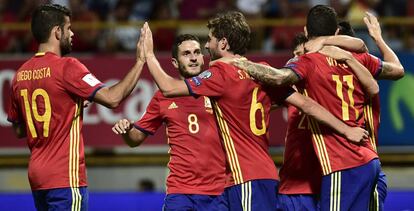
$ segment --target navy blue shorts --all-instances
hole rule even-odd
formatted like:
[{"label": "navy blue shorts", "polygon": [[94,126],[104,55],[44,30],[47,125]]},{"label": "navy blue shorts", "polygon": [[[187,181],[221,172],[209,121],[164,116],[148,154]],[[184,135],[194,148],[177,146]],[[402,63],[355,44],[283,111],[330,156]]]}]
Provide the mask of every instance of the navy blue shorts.
[{"label": "navy blue shorts", "polygon": [[385,174],[381,169],[379,176],[376,187],[373,193],[371,200],[370,207],[370,211],[383,211],[384,209],[384,204],[387,194],[387,179]]},{"label": "navy blue shorts", "polygon": [[226,200],[225,202],[223,195],[211,195],[189,194],[168,194],[165,198],[163,209],[165,211],[179,211],[186,210],[209,211],[228,211]]},{"label": "navy blue shorts", "polygon": [[54,210],[58,211],[62,210],[63,211],[67,210],[70,211],[88,211],[88,192],[87,187],[81,187],[79,188],[61,188],[41,190],[33,191],[32,193],[34,200],[36,209],[39,211],[44,211],[42,210],[49,211]]},{"label": "navy blue shorts", "polygon": [[318,210],[318,199],[317,195],[307,194],[279,194],[278,197],[280,205],[280,210],[287,211],[299,211],[297,210],[304,211],[314,211]]},{"label": "navy blue shorts", "polygon": [[380,169],[380,164],[378,159],[373,159],[373,160],[361,166],[340,171],[334,172],[328,175],[322,177],[322,182],[320,206],[322,211],[329,210],[369,210],[371,196],[375,189],[379,175]]},{"label": "navy blue shorts", "polygon": [[242,184],[232,186],[225,189],[225,197],[227,201],[229,209],[233,211],[242,211],[246,210],[251,211],[265,211],[277,210],[279,205],[278,198],[277,199],[278,180],[262,179],[260,180],[253,180],[246,182]]}]

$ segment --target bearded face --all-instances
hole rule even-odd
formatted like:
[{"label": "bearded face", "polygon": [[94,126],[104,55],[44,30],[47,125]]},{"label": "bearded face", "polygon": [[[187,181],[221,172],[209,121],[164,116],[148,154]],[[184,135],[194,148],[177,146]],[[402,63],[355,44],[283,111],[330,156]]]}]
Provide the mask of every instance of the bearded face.
[{"label": "bearded face", "polygon": [[66,33],[62,32],[62,39],[60,41],[60,47],[62,56],[68,54],[72,51],[72,47],[71,38],[68,34],[69,33],[64,34]]}]

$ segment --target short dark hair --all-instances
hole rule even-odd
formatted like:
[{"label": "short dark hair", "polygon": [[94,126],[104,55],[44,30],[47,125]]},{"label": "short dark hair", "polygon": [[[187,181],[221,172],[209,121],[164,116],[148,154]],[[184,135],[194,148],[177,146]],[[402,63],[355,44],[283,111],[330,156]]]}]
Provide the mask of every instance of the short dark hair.
[{"label": "short dark hair", "polygon": [[298,46],[303,44],[307,42],[308,40],[304,33],[300,33],[296,35],[293,40],[292,47],[293,47],[292,50],[295,50]]},{"label": "short dark hair", "polygon": [[243,14],[239,12],[235,11],[228,12],[216,15],[215,17],[209,20],[207,26],[211,31],[213,36],[219,39],[226,38],[230,46],[229,52],[230,51],[234,53],[242,55],[246,53],[248,47],[250,42],[250,35],[251,31],[249,26]]},{"label": "short dark hair", "polygon": [[176,59],[178,59],[178,46],[181,45],[182,42],[190,40],[190,41],[193,40],[198,42],[199,44],[200,42],[200,41],[198,37],[190,34],[184,34],[177,36],[172,47],[172,57]]},{"label": "short dark hair", "polygon": [[317,5],[313,7],[312,7],[309,12],[307,16],[307,21],[306,26],[308,34],[308,39],[315,37],[323,36],[334,35],[338,27],[337,24],[337,14],[334,9],[328,6],[324,5]]},{"label": "short dark hair", "polygon": [[41,43],[45,43],[49,39],[50,33],[53,27],[58,26],[63,27],[65,23],[65,16],[71,17],[71,11],[67,8],[63,6],[55,4],[45,4],[40,6],[32,13],[31,27],[32,33],[37,42]]},{"label": "short dark hair", "polygon": [[352,27],[350,23],[349,22],[344,20],[345,21],[341,21],[338,23],[339,27],[340,31],[339,29],[339,34],[344,35],[349,35],[347,36],[355,37],[355,32]]}]

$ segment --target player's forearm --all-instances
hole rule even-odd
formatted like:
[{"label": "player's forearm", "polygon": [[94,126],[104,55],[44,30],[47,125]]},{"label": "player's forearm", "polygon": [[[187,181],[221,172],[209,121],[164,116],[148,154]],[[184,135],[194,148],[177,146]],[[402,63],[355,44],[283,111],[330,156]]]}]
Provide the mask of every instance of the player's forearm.
[{"label": "player's forearm", "polygon": [[176,79],[170,76],[163,70],[155,56],[154,56],[147,58],[147,63],[149,70],[155,81],[158,87],[163,94],[163,95],[167,97],[184,96],[189,95],[189,91],[184,81]]},{"label": "player's forearm", "polygon": [[343,135],[344,135],[346,130],[348,127],[347,125],[333,115],[326,109],[322,106],[317,103],[313,100],[307,97],[306,97],[303,103],[300,107],[297,107],[300,109],[306,114],[315,119],[319,122],[328,126],[335,130],[338,134]]},{"label": "player's forearm", "polygon": [[298,78],[296,74],[291,70],[286,68],[278,69],[273,67],[245,60],[237,62],[237,66],[244,70],[251,76],[262,83],[269,86],[284,86],[291,85],[297,82]]},{"label": "player's forearm", "polygon": [[382,71],[379,77],[381,79],[388,79],[395,80],[399,79],[403,77],[405,73],[404,68],[401,63],[399,59],[393,50],[386,44],[384,40],[383,40],[382,37],[375,39],[377,45],[382,55],[383,55],[384,63]]},{"label": "player's forearm", "polygon": [[386,43],[382,38],[375,39],[376,44],[380,51],[383,56],[384,60],[384,61],[398,65],[402,66],[397,56],[394,52]]},{"label": "player's forearm", "polygon": [[136,147],[140,145],[146,139],[147,135],[146,135],[137,129],[133,128],[126,133],[121,135],[124,141],[128,146],[132,147]]},{"label": "player's forearm", "polygon": [[350,59],[346,60],[346,62],[351,68],[356,75],[364,89],[367,93],[371,96],[378,94],[379,90],[379,86],[377,82],[373,77],[366,67],[365,67],[360,63],[353,57]]},{"label": "player's forearm", "polygon": [[133,67],[121,81],[114,85],[110,87],[105,87],[99,90],[94,97],[94,101],[109,108],[116,108],[121,102],[125,98],[131,93],[136,84],[141,73],[144,62],[142,61],[137,61]]},{"label": "player's forearm", "polygon": [[351,51],[358,52],[367,52],[368,50],[363,40],[349,36],[343,35],[338,35],[336,36],[330,36],[325,40],[324,45],[332,45],[347,49]]},{"label": "player's forearm", "polygon": [[144,63],[142,60],[138,60],[132,68],[122,80],[113,86],[109,87],[109,92],[112,97],[117,105],[124,99],[131,94],[137,83],[140,75],[141,74]]}]

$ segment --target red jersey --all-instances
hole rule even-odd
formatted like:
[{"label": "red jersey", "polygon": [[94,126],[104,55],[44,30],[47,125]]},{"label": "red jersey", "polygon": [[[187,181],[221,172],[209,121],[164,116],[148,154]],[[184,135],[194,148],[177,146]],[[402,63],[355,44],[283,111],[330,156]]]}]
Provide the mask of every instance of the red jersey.
[{"label": "red jersey", "polygon": [[[227,64],[220,62],[216,62],[210,68],[199,75],[190,79],[185,80],[191,94],[195,96],[210,96],[219,126],[221,136],[224,142],[227,159],[231,172],[230,179],[228,185],[240,184],[251,180],[262,179],[278,179],[276,167],[268,152],[269,144],[269,132],[268,134],[270,108],[272,103],[282,104],[285,98],[290,95],[293,91],[282,88],[272,92],[267,92],[266,88],[250,78],[248,74],[232,65]],[[273,96],[267,95],[269,93],[275,94]]]},{"label": "red jersey", "polygon": [[81,133],[82,129],[83,99],[93,99],[95,93],[102,85],[77,59],[69,57],[60,57],[52,53],[38,53],[19,68],[12,82],[11,106],[8,113],[8,120],[18,124],[25,124],[28,143],[31,153],[28,170],[29,179],[32,190],[36,190],[69,187],[79,187],[87,185],[85,170],[85,164],[83,140]]},{"label": "red jersey", "polygon": [[168,165],[170,172],[167,178],[167,194],[177,193],[188,194],[218,195],[224,192],[226,163],[225,156],[222,144],[218,134],[217,125],[214,116],[211,103],[208,97],[200,97],[196,99],[190,96],[183,97],[167,98],[157,91],[147,108],[146,112],[142,118],[134,124],[136,128],[147,134],[153,134],[164,122],[166,126],[168,140],[170,157]]},{"label": "red jersey", "polygon": [[[352,70],[344,63],[338,62],[331,58],[318,53],[309,53],[293,59],[287,63],[287,68],[291,68],[302,80],[296,85],[300,92],[310,97],[329,110],[335,116],[351,126],[358,126],[363,127],[365,123],[363,116],[364,105],[366,101],[366,97],[362,88]],[[315,120],[310,119],[313,144],[314,149],[318,157],[322,170],[323,176],[336,171],[360,166],[378,157],[375,151],[370,143],[355,144],[348,141],[343,137],[337,134],[330,128],[324,125],[319,124]],[[370,71],[373,75],[377,74],[381,67],[381,60],[366,53],[361,54],[354,54],[355,58]]]},{"label": "red jersey", "polygon": [[290,105],[288,107],[288,124],[285,145],[283,164],[279,174],[280,178],[279,193],[286,194],[317,194],[320,192],[322,172],[319,162],[312,145],[312,136],[309,121],[309,117],[294,106]]},{"label": "red jersey", "polygon": [[379,94],[377,94],[369,99],[367,103],[364,108],[364,117],[366,124],[366,129],[369,131],[370,135],[369,140],[372,146],[375,150],[377,150],[378,140],[378,133],[380,121],[380,99]]}]

